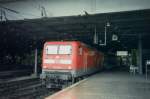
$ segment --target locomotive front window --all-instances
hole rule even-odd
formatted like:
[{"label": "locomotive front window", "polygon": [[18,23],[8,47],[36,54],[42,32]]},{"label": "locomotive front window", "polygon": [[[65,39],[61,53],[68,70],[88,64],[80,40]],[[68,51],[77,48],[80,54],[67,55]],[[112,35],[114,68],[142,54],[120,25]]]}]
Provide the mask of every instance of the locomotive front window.
[{"label": "locomotive front window", "polygon": [[71,54],[72,51],[72,47],[69,45],[60,45],[59,48],[59,54]]},{"label": "locomotive front window", "polygon": [[46,54],[71,54],[72,50],[72,49],[71,45],[47,45],[45,49],[46,50]]},{"label": "locomotive front window", "polygon": [[57,54],[58,52],[58,45],[47,45],[45,51],[46,49],[46,54]]}]

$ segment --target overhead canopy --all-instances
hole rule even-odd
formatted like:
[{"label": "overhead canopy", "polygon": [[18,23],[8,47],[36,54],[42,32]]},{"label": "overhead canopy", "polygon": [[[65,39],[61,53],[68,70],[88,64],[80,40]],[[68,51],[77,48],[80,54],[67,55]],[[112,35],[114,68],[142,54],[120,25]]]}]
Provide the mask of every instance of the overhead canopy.
[{"label": "overhead canopy", "polygon": [[114,34],[118,36],[118,40],[117,42],[123,46],[125,46],[131,48],[135,48],[137,44],[139,38],[141,38],[143,42],[145,48],[149,47],[148,41],[149,43],[150,31],[150,9],[146,9],[144,10],[129,11],[121,12],[106,13],[98,14],[91,15],[87,13],[86,14],[82,16],[74,16],[62,17],[48,18],[34,19],[30,19],[15,21],[5,21],[0,23],[0,42],[1,50],[4,49],[11,49],[11,51],[15,52],[17,48],[17,50],[28,51],[26,50],[32,49],[36,46],[41,48],[44,42],[50,40],[79,40],[88,43],[92,44],[93,42],[94,34],[96,33],[99,39],[98,41],[102,40],[103,42],[104,40],[104,34],[106,25],[109,23],[110,27],[107,27],[107,42],[109,46],[113,43],[111,38],[112,38],[113,33]]},{"label": "overhead canopy", "polygon": [[[16,1],[21,1],[21,0],[0,0],[0,3],[16,2]],[[23,1],[23,0],[22,1]]]}]

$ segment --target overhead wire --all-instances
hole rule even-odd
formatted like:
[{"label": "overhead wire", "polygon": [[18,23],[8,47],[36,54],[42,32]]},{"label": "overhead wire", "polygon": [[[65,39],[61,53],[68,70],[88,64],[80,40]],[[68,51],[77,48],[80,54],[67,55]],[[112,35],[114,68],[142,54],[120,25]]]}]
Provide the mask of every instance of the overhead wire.
[{"label": "overhead wire", "polygon": [[29,16],[33,17],[34,18],[40,18],[45,16],[46,18],[48,16],[48,12],[46,10],[44,6],[44,2],[46,1],[42,1],[34,0],[34,5],[36,1],[36,4],[40,7],[35,7],[35,6],[33,7],[40,10],[41,14],[38,15],[26,12],[22,12],[15,10],[11,8],[9,8],[4,5],[0,4],[0,8],[8,11],[8,12],[6,13],[11,12],[15,14],[18,15],[24,19],[28,19],[29,18],[30,20]]},{"label": "overhead wire", "polygon": [[[7,10],[7,14],[8,16],[16,18],[15,17],[17,18],[15,19],[22,19],[16,16],[12,16],[14,15],[8,13],[9,12],[13,13],[20,16],[25,19],[27,17],[24,17],[28,15],[31,16],[38,18],[40,17],[41,18],[40,14],[39,16],[29,13],[23,12],[21,12],[17,11],[10,8],[6,7],[5,6],[0,4],[0,8],[6,10]],[[42,24],[40,24],[36,22],[31,22],[34,23],[41,25]],[[39,2],[38,2],[35,0],[37,3],[41,3]]]},{"label": "overhead wire", "polygon": [[10,19],[10,18],[13,19],[20,20],[22,18],[19,16],[17,16],[13,14],[7,13],[6,14],[7,18]]},{"label": "overhead wire", "polygon": [[[0,5],[0,8],[4,10],[6,10],[15,14],[19,15],[24,18],[26,18],[23,16],[30,16],[34,17],[39,18],[40,16],[29,13],[24,12],[20,12],[7,7]],[[7,11],[7,13],[8,13],[8,12]]]}]

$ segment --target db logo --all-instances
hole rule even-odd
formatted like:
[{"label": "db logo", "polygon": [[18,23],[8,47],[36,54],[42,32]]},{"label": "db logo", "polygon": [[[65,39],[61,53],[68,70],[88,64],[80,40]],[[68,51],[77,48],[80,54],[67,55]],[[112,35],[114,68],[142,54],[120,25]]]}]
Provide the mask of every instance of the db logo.
[{"label": "db logo", "polygon": [[61,57],[57,56],[55,58],[57,59]]},{"label": "db logo", "polygon": [[58,64],[59,62],[59,60],[55,60],[55,63]]}]

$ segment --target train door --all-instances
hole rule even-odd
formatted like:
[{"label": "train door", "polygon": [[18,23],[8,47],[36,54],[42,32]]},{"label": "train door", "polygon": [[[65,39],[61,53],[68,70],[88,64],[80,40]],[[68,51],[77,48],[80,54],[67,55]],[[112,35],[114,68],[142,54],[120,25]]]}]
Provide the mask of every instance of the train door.
[{"label": "train door", "polygon": [[86,74],[87,70],[87,65],[88,59],[88,55],[85,51],[84,56],[84,60],[83,58],[84,62],[84,71]]}]

